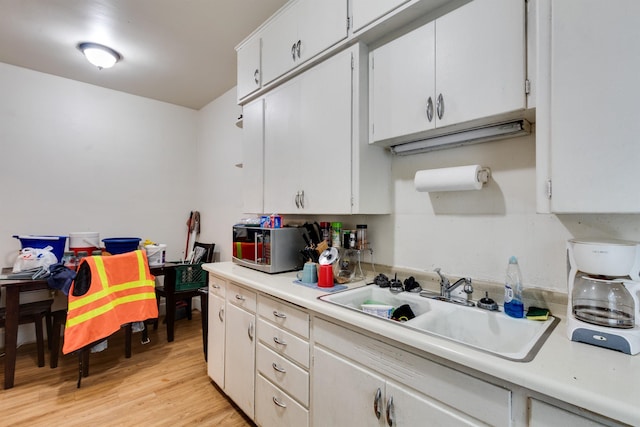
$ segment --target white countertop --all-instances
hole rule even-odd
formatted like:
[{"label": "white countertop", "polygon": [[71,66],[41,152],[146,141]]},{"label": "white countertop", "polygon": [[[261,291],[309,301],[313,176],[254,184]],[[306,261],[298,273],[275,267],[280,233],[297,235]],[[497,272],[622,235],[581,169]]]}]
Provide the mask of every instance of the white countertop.
[{"label": "white countertop", "polygon": [[[566,324],[563,319],[556,327],[532,361],[523,363],[508,360],[464,346],[448,340],[397,326],[390,322],[353,311],[318,299],[324,292],[293,283],[295,276],[294,272],[271,275],[249,269],[230,262],[204,264],[205,270],[273,296],[303,307],[313,312],[356,327],[412,348],[487,374],[631,425],[640,425],[640,355],[632,356],[610,350],[570,341],[566,334]],[[354,287],[364,286],[365,281],[348,284]]]}]

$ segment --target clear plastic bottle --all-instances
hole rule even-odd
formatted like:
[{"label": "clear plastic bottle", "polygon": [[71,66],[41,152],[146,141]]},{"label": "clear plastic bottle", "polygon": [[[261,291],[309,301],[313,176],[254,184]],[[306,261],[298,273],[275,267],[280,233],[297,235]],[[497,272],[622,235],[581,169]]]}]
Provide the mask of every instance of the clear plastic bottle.
[{"label": "clear plastic bottle", "polygon": [[509,260],[509,262],[506,273],[504,303],[504,310],[507,315],[516,318],[524,318],[524,307],[522,294],[523,292],[522,277],[516,256],[512,256]]}]

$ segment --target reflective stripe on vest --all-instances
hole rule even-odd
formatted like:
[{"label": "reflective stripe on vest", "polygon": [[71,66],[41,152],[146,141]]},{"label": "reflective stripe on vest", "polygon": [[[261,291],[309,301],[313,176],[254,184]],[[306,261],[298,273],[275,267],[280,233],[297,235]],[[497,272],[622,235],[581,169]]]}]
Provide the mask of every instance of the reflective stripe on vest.
[{"label": "reflective stripe on vest", "polygon": [[89,257],[84,259],[91,271],[91,281],[88,292],[81,296],[73,296],[73,288],[69,295],[69,301],[63,353],[69,353],[108,336],[117,331],[124,324],[158,317],[155,292],[155,279],[149,272],[146,254],[140,250],[107,257]]}]

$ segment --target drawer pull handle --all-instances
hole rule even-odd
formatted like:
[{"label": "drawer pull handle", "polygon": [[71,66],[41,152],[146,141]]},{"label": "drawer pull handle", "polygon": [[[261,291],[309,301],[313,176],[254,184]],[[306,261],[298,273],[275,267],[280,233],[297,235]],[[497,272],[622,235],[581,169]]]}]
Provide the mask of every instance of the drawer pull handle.
[{"label": "drawer pull handle", "polygon": [[374,400],[374,413],[377,419],[380,419],[381,413],[380,407],[381,395],[381,390],[382,389],[378,388],[375,395]]},{"label": "drawer pull handle", "polygon": [[222,308],[220,308],[218,315],[219,318],[221,322],[224,322],[224,309]]},{"label": "drawer pull handle", "polygon": [[394,411],[393,396],[390,396],[387,402],[386,415],[386,420],[389,427],[393,427],[394,423]]},{"label": "drawer pull handle", "polygon": [[254,326],[252,322],[249,324],[248,331],[248,336],[251,342],[252,341],[254,340]]},{"label": "drawer pull handle", "polygon": [[285,369],[280,367],[274,362],[272,364],[273,369],[278,372],[281,373],[286,373],[286,371]]},{"label": "drawer pull handle", "polygon": [[273,341],[277,344],[279,345],[286,346],[287,344],[286,342],[282,340],[277,337],[273,337]]},{"label": "drawer pull handle", "polygon": [[273,395],[272,399],[274,403],[275,404],[280,407],[282,408],[286,408],[287,407],[286,404],[285,404],[281,402],[274,396]]},{"label": "drawer pull handle", "polygon": [[220,285],[213,283],[215,284],[213,284],[210,286],[214,289],[220,289]]},{"label": "drawer pull handle", "polygon": [[287,318],[286,314],[278,312],[279,311],[274,310],[273,313],[274,316],[281,319],[285,319]]},{"label": "drawer pull handle", "polygon": [[245,301],[245,297],[239,294],[237,294],[236,293],[235,298],[240,301]]}]

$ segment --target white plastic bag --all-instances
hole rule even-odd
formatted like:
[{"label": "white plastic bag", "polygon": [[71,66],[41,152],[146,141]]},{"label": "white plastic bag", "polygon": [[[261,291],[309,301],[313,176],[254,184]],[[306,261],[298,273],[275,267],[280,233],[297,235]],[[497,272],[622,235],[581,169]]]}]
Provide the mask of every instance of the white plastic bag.
[{"label": "white plastic bag", "polygon": [[13,267],[13,273],[36,269],[43,267],[48,268],[49,266],[58,262],[57,258],[53,252],[51,245],[44,248],[23,248],[18,255]]}]

